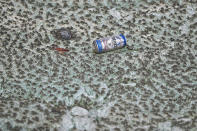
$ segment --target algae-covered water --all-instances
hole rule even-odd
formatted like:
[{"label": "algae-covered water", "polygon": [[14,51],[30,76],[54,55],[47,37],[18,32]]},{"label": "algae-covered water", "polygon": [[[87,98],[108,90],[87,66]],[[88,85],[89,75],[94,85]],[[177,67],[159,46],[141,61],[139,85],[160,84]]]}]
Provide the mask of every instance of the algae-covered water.
[{"label": "algae-covered water", "polygon": [[[57,130],[61,131],[76,130],[85,130],[92,131],[97,130],[126,131],[135,130],[172,131],[197,130],[197,14],[197,4],[195,1],[177,0],[109,0],[68,0],[0,0],[0,131],[15,130],[19,131],[34,130]],[[96,54],[92,52],[92,42],[96,39],[119,34],[124,34],[130,49],[125,48],[110,52],[101,54]],[[55,38],[51,32],[55,29],[64,28],[70,27],[76,36],[70,40],[60,40]],[[53,47],[65,48],[70,50],[64,53],[55,51]]]}]

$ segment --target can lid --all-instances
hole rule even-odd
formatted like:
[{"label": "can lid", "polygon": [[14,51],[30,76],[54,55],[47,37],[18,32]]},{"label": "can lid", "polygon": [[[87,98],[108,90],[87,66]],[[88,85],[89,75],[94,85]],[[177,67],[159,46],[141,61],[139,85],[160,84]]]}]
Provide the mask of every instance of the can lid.
[{"label": "can lid", "polygon": [[122,34],[119,35],[123,38],[124,42],[124,46],[126,46],[126,39],[124,35]]},{"label": "can lid", "polygon": [[98,52],[102,52],[102,45],[100,40],[96,40],[96,43],[98,47]]}]

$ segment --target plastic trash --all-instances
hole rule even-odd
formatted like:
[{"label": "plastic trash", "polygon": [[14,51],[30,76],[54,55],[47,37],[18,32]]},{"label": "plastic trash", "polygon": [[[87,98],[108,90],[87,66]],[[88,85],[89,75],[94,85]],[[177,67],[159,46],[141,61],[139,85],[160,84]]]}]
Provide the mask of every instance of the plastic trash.
[{"label": "plastic trash", "polygon": [[122,48],[126,46],[126,39],[124,35],[120,34],[120,35],[109,37],[103,38],[96,40],[93,41],[93,51],[96,53],[101,53],[114,50]]}]

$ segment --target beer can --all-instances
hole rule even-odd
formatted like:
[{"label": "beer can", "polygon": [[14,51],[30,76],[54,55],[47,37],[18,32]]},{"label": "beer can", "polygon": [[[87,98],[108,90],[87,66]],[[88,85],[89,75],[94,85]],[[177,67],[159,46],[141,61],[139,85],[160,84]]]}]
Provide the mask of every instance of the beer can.
[{"label": "beer can", "polygon": [[117,49],[122,48],[125,46],[126,46],[126,39],[124,35],[120,34],[120,35],[109,37],[98,39],[93,41],[93,51],[96,53],[101,53]]}]

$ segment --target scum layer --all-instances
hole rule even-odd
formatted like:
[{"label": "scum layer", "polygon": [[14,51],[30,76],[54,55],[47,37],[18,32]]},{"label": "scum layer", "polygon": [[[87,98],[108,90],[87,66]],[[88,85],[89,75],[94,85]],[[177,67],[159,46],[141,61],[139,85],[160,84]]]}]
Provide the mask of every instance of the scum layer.
[{"label": "scum layer", "polygon": [[[197,3],[191,1],[187,2],[183,0],[175,1],[161,0],[156,2],[156,0],[124,1],[105,1],[71,0],[67,1],[63,0],[45,0],[42,2],[39,0],[0,0],[0,7],[0,85],[0,130],[31,130],[35,129],[40,130],[58,130],[61,125],[62,117],[76,106],[81,107],[87,110],[95,129],[104,130],[173,130],[196,130],[197,128],[197,59],[197,13]],[[92,41],[97,38],[109,36],[122,33],[127,37],[128,44],[133,45],[134,49],[132,50],[123,49],[107,53],[97,55],[92,53],[91,48]],[[77,37],[69,41],[62,41],[54,39],[50,31],[56,28],[67,27],[72,27],[76,32]],[[49,48],[54,45],[71,49],[64,55],[59,54]],[[74,123],[69,129],[80,128],[90,130],[90,128],[78,126]]]}]

